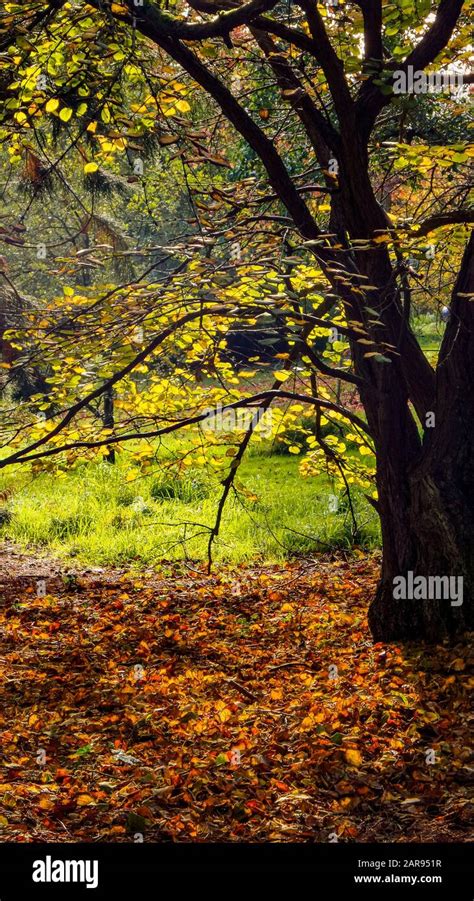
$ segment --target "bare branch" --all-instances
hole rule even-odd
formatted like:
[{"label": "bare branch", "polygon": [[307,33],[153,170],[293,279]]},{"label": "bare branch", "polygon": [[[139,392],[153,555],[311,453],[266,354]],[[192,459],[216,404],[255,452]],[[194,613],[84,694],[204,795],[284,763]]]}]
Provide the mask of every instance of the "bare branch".
[{"label": "bare branch", "polygon": [[337,55],[330,41],[321,15],[314,0],[298,0],[298,4],[305,13],[311,33],[317,47],[317,58],[322,68],[328,84],[341,125],[350,126],[352,121],[353,103],[344,72],[343,64]]},{"label": "bare branch", "polygon": [[210,22],[198,23],[188,23],[179,18],[152,5],[138,9],[133,3],[133,0],[128,0],[129,12],[122,14],[114,11],[114,18],[128,22],[133,18],[145,19],[154,27],[165,32],[168,36],[189,41],[195,40],[199,41],[212,37],[227,37],[232,30],[243,25],[248,24],[257,16],[269,11],[277,4],[278,0],[252,0],[239,6],[235,3],[217,4],[212,4],[212,11],[222,10]]},{"label": "bare branch", "polygon": [[448,225],[465,224],[469,224],[474,222],[474,208],[472,209],[464,209],[456,210],[446,213],[435,214],[422,221],[416,231],[416,237],[426,235],[438,228]]},{"label": "bare branch", "polygon": [[362,11],[364,24],[364,38],[365,60],[383,60],[382,27],[382,4],[381,0],[358,0],[357,4]]}]

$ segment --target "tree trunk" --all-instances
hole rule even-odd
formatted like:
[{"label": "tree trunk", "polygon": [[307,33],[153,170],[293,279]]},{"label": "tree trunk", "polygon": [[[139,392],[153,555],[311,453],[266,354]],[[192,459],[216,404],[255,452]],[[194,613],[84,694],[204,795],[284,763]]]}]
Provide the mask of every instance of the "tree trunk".
[{"label": "tree trunk", "polygon": [[[384,443],[377,435],[378,478],[383,544],[383,563],[380,583],[369,613],[369,623],[375,640],[423,639],[433,641],[474,628],[474,307],[468,295],[474,291],[474,239],[472,235],[465,252],[452,300],[450,318],[440,352],[434,405],[434,427],[425,429],[423,446],[411,465],[401,458],[401,448],[390,446],[384,456]],[[437,587],[428,598],[428,585],[413,592],[413,597],[400,598],[397,579],[404,575],[408,589],[410,578],[450,577],[449,597]],[[392,438],[396,443],[401,411],[393,410]],[[394,472],[394,461],[402,462]]]},{"label": "tree trunk", "polygon": [[[473,599],[474,579],[472,525],[472,511],[465,505],[457,507],[456,522],[451,518],[449,508],[439,488],[431,477],[425,477],[420,481],[412,481],[404,503],[399,496],[392,498],[392,503],[381,507],[383,543],[383,562],[380,582],[373,602],[369,610],[369,623],[374,639],[380,641],[419,639],[434,641],[474,628],[474,610]],[[398,589],[400,575],[404,577],[406,589],[402,598]],[[458,540],[458,531],[466,531],[466,544]],[[424,577],[424,585],[418,586],[419,576]],[[384,491],[387,501],[390,492]]]},{"label": "tree trunk", "polygon": [[[103,426],[108,429],[113,429],[115,424],[114,409],[114,395],[113,388],[111,387],[104,392],[103,401]],[[114,448],[110,447],[105,458],[111,465],[115,464],[116,457]]]},{"label": "tree trunk", "polygon": [[[12,393],[14,400],[21,401],[28,400],[32,395],[39,394],[47,395],[50,389],[46,380],[46,375],[37,364],[33,364],[28,360],[28,356],[34,357],[33,349],[29,350],[28,354],[24,354],[13,346],[11,342],[5,339],[4,334],[9,329],[18,330],[25,326],[28,314],[34,310],[33,302],[0,283],[0,360],[9,364],[10,368],[2,382],[13,385]],[[22,355],[24,360],[22,364]]]},{"label": "tree trunk", "polygon": [[[374,362],[356,340],[351,342],[355,371],[362,378],[361,397],[375,445],[383,553],[381,579],[368,615],[373,638],[384,641],[414,639],[436,640],[474,627],[474,305],[466,295],[474,291],[473,260],[474,254],[472,237],[464,254],[451,305],[451,317],[444,335],[436,376],[426,360],[402,310],[389,254],[384,247],[356,252],[357,269],[379,290],[371,296],[382,324],[369,330],[381,348],[392,345],[397,353],[385,352],[391,362]],[[346,134],[342,141],[341,202],[350,239],[370,239],[390,226],[385,214],[377,203],[368,174],[364,149]],[[346,318],[358,319],[364,326],[366,314],[363,305],[358,308],[346,303]]]}]

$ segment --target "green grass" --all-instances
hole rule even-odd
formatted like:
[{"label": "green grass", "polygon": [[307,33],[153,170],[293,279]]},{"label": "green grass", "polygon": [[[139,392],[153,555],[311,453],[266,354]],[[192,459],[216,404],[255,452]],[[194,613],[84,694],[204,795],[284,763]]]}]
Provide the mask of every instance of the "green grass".
[{"label": "green grass", "polygon": [[[105,462],[84,464],[61,477],[56,474],[43,473],[33,478],[25,473],[15,475],[14,492],[8,503],[11,518],[1,529],[1,535],[25,546],[46,548],[61,556],[96,565],[114,565],[134,561],[139,565],[186,558],[197,560],[207,557],[208,532],[204,527],[213,525],[222,488],[215,476],[202,469],[189,470],[180,478],[163,468],[130,482],[125,481],[131,462],[119,454],[115,467]],[[262,444],[251,450],[238,475],[238,483],[246,492],[229,496],[224,512],[220,536],[215,542],[213,556],[215,560],[234,562],[262,559],[270,562],[313,551],[353,546],[375,547],[379,541],[377,517],[361,492],[355,489],[353,495],[361,532],[355,536],[344,497],[337,512],[329,512],[328,505],[329,495],[335,493],[330,483],[324,476],[302,478],[298,471],[298,458],[291,455],[275,454]]]},{"label": "green grass", "polygon": [[412,327],[423,351],[428,358],[432,365],[436,365],[438,354],[445,328],[445,324],[440,320],[439,316],[432,312],[413,317]]}]

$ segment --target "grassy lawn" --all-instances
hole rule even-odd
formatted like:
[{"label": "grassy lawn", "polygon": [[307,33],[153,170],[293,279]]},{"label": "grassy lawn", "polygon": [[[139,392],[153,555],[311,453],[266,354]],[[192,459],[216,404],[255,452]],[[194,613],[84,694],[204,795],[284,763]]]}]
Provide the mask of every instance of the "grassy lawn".
[{"label": "grassy lawn", "polygon": [[[61,555],[101,565],[132,561],[147,564],[164,559],[203,559],[207,556],[208,528],[214,523],[222,488],[216,475],[203,468],[190,470],[180,478],[163,467],[157,467],[152,475],[141,476],[131,483],[125,480],[131,464],[120,453],[114,466],[105,462],[85,464],[61,478],[54,474],[44,473],[34,478],[24,473],[0,481],[0,490],[10,484],[15,488],[6,505],[11,518],[2,525],[2,536],[31,547],[46,547]],[[275,453],[261,445],[251,449],[238,475],[239,493],[230,495],[225,508],[220,536],[215,543],[213,555],[216,560],[236,562],[259,558],[269,561],[281,560],[295,554],[336,547],[349,547],[354,543],[369,548],[378,545],[378,525],[375,513],[358,488],[352,493],[361,533],[355,537],[345,498],[341,498],[337,512],[329,510],[329,498],[335,492],[326,476],[303,478],[298,471],[299,457]]]}]

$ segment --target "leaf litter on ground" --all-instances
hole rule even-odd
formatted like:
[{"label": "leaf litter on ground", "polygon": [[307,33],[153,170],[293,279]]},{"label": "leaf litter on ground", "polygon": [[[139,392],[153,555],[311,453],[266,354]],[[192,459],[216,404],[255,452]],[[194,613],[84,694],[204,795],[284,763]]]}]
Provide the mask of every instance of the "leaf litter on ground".
[{"label": "leaf litter on ground", "polygon": [[[153,572],[105,570],[78,572],[65,579],[60,565],[7,548],[0,560],[0,672],[1,708],[0,833],[4,841],[134,841],[138,832],[147,841],[449,841],[470,839],[473,819],[472,787],[474,771],[469,700],[474,682],[469,639],[430,647],[373,644],[365,616],[376,585],[379,558],[357,552],[348,557],[318,557],[278,565],[223,568],[209,576],[200,568],[171,564]],[[37,597],[36,579],[46,578],[46,595]]]}]

